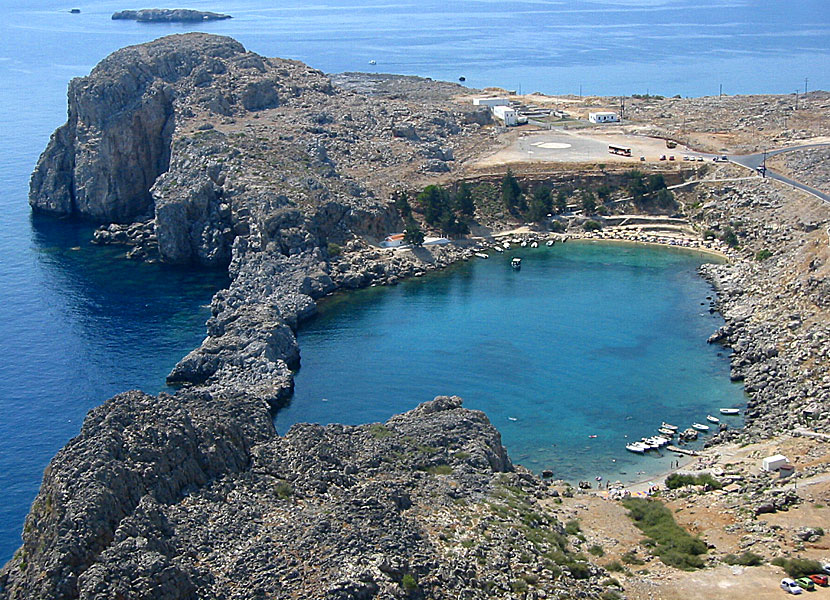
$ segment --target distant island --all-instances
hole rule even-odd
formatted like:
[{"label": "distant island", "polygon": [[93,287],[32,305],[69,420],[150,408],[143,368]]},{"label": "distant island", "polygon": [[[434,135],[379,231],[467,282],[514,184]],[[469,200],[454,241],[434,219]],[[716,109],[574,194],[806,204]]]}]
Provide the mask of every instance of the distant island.
[{"label": "distant island", "polygon": [[140,22],[201,22],[206,21],[230,19],[231,15],[188,9],[144,9],[140,10],[125,10],[117,12],[112,15],[112,20],[134,20]]}]

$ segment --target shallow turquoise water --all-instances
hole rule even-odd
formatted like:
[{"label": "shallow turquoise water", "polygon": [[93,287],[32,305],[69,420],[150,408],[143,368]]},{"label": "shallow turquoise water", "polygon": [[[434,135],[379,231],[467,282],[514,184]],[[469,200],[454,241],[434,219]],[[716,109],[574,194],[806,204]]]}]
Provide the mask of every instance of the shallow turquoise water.
[{"label": "shallow turquoise water", "polygon": [[[324,302],[319,316],[300,329],[301,367],[296,378],[294,399],[275,419],[279,431],[284,432],[295,422],[343,422],[353,424],[380,421],[438,395],[460,395],[467,407],[484,410],[500,431],[513,460],[533,470],[552,469],[556,476],[571,480],[594,478],[633,480],[666,467],[670,458],[636,457],[623,448],[627,440],[654,434],[662,419],[685,428],[721,407],[743,405],[742,386],[730,383],[728,358],[720,347],[707,345],[707,336],[723,322],[708,312],[709,285],[695,273],[705,255],[676,249],[584,242],[573,242],[533,250],[524,248],[457,266],[445,272],[389,288],[374,288]],[[523,268],[516,272],[508,266],[511,256],[522,255]]]}]

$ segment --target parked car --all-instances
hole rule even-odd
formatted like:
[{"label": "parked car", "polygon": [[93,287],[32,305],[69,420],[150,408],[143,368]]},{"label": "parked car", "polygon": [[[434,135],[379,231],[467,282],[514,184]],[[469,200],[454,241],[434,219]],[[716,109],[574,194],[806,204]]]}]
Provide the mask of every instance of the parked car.
[{"label": "parked car", "polygon": [[828,586],[828,576],[821,574],[816,574],[808,576],[813,582],[814,584],[825,587]]},{"label": "parked car", "polygon": [[659,160],[664,161],[666,160],[666,155],[664,154],[660,156]]},{"label": "parked car", "polygon": [[781,580],[780,587],[789,593],[794,595],[798,595],[802,593],[802,590],[795,581],[789,578],[785,578]]},{"label": "parked car", "polygon": [[701,156],[697,156],[697,159],[695,159],[699,162],[703,162],[704,160],[705,159]]},{"label": "parked car", "polygon": [[813,581],[808,577],[802,577],[795,580],[798,585],[802,588],[809,591],[813,591],[815,588]]},{"label": "parked car", "polygon": [[727,156],[726,155],[722,155],[720,158],[721,161],[727,161],[729,160]]},{"label": "parked car", "polygon": [[669,161],[674,161],[675,159],[674,155],[670,155],[668,158]]},{"label": "parked car", "polygon": [[830,575],[830,563],[822,563],[822,571],[826,574]]},{"label": "parked car", "polygon": [[644,156],[640,156],[640,161],[646,161],[646,157]]}]

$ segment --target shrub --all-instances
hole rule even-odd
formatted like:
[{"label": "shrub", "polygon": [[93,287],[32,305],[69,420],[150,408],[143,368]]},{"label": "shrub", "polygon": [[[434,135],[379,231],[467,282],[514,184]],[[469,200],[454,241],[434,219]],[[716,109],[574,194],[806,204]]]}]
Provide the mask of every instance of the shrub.
[{"label": "shrub", "polygon": [[335,257],[340,255],[342,251],[341,247],[337,244],[329,242],[327,245],[327,252],[330,257]]},{"label": "shrub", "polygon": [[761,566],[764,562],[763,557],[750,551],[746,551],[740,555],[728,554],[723,558],[723,562],[730,565],[753,566]]},{"label": "shrub", "polygon": [[293,495],[293,488],[289,482],[281,481],[283,482],[279,482],[275,485],[275,489],[277,496],[281,499],[287,499]]},{"label": "shrub", "polygon": [[624,563],[630,565],[642,565],[646,563],[643,560],[639,558],[633,550],[630,550],[623,554],[621,558]]},{"label": "shrub", "polygon": [[791,558],[777,557],[771,561],[772,564],[783,568],[790,577],[794,578],[798,578],[813,574],[822,572],[821,564],[815,560],[796,558]]},{"label": "shrub", "polygon": [[401,582],[404,589],[410,592],[416,590],[418,586],[415,576],[409,573],[405,573],[403,577]]},{"label": "shrub", "polygon": [[620,562],[615,560],[605,565],[605,569],[610,572],[622,572],[626,569]]},{"label": "shrub", "polygon": [[766,249],[762,249],[756,253],[755,258],[756,261],[763,261],[771,257],[772,256],[772,252],[770,250]]},{"label": "shrub", "polygon": [[368,430],[370,434],[373,438],[378,439],[383,439],[392,435],[393,432],[384,425],[380,423],[375,423],[368,426]]},{"label": "shrub", "polygon": [[552,221],[549,228],[552,232],[559,233],[563,233],[566,229],[566,225],[560,221]]},{"label": "shrub", "polygon": [[578,520],[574,519],[575,520],[569,520],[565,525],[565,532],[570,535],[574,535],[578,534],[581,530],[581,528]]},{"label": "shrub", "polygon": [[687,474],[673,473],[666,478],[665,482],[667,489],[676,489],[685,486],[707,486],[711,489],[721,489],[723,485],[709,474],[701,474],[697,475]]},{"label": "shrub", "polygon": [[588,552],[593,555],[599,557],[601,557],[605,555],[603,548],[599,545],[593,545],[588,548]]},{"label": "shrub", "polygon": [[594,220],[587,220],[583,225],[584,230],[589,232],[598,230],[602,229],[602,225],[598,222]]},{"label": "shrub", "polygon": [[613,590],[607,590],[602,592],[600,596],[600,600],[619,600],[623,597],[617,591]]},{"label": "shrub", "polygon": [[434,475],[448,475],[452,473],[452,467],[449,465],[444,464],[440,465],[435,465],[431,466],[426,469],[427,473]]},{"label": "shrub", "polygon": [[736,234],[734,230],[730,227],[726,227],[721,236],[721,240],[729,246],[733,248],[737,247],[739,242]]}]

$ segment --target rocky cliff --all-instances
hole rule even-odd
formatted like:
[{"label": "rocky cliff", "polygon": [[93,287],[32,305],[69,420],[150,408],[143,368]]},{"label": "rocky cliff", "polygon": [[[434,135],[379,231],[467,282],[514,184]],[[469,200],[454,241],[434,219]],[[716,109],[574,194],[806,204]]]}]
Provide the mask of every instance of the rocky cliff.
[{"label": "rocky cliff", "polygon": [[495,430],[482,413],[463,409],[459,398],[439,397],[385,423],[355,427],[296,425],[283,437],[275,436],[266,407],[190,393],[154,397],[134,391],[120,395],[90,413],[81,432],[51,462],[24,529],[24,545],[0,573],[1,598],[170,600],[174,599],[323,598],[466,598],[509,597],[521,580],[523,589],[567,590],[594,598],[598,572],[575,556],[561,524],[534,500],[547,492],[535,477],[515,471]]}]

